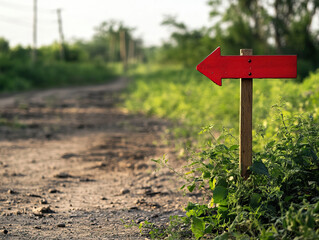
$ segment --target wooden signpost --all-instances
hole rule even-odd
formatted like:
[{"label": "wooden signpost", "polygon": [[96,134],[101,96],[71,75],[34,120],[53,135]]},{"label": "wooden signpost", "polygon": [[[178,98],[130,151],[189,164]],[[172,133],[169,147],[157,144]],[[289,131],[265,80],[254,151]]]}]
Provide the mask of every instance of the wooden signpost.
[{"label": "wooden signpost", "polygon": [[197,70],[206,76],[221,87],[223,78],[241,78],[240,89],[240,156],[239,163],[241,174],[246,180],[249,176],[247,171],[248,167],[252,165],[252,114],[253,92],[253,78],[296,78],[297,74],[297,55],[266,56],[256,55],[254,56],[251,49],[240,49],[240,56],[221,56],[220,51],[220,46],[215,50],[197,66]]}]

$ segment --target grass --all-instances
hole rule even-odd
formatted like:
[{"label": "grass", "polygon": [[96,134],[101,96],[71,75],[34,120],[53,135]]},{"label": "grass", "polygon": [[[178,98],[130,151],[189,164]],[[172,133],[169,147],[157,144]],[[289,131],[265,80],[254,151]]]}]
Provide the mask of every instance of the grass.
[{"label": "grass", "polygon": [[[154,115],[172,120],[182,124],[181,128],[175,128],[175,133],[179,136],[185,137],[196,136],[201,127],[211,125],[218,129],[227,128],[232,128],[238,133],[239,111],[239,79],[229,79],[223,80],[223,86],[219,87],[194,69],[185,69],[177,67],[142,66],[132,73],[133,81],[126,96],[125,107],[131,111],[136,112],[142,112],[148,115]],[[316,90],[319,90],[319,72],[312,74],[302,83],[298,83],[290,79],[254,79],[253,102],[253,124],[255,131],[261,126],[267,128],[271,119],[271,109],[273,105],[285,103],[287,112],[301,112],[310,111],[316,119],[318,115],[318,102],[319,96]]]}]

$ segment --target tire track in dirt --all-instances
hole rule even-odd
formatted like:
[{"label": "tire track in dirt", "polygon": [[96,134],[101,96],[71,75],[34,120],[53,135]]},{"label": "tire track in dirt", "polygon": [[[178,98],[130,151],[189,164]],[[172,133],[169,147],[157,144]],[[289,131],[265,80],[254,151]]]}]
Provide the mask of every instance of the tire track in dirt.
[{"label": "tire track in dirt", "polygon": [[180,160],[176,159],[173,144],[164,136],[170,124],[162,119],[148,118],[141,115],[133,115],[115,106],[120,102],[120,93],[127,84],[127,80],[122,78],[112,83],[98,86],[57,89],[19,94],[0,98],[0,178],[0,237],[7,239],[146,239],[138,233],[138,228],[125,228],[124,224],[133,221],[139,222],[147,220],[166,224],[170,215],[183,214],[181,210],[188,200],[195,200],[196,196],[184,196],[176,190],[181,185],[179,180],[166,170],[154,171],[156,167],[149,159],[161,157],[164,153],[169,154],[173,164],[180,165]]}]

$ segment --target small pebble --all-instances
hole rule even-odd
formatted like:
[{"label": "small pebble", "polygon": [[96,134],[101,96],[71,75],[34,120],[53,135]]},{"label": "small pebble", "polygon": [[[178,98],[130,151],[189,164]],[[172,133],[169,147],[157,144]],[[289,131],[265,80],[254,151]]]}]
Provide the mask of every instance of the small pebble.
[{"label": "small pebble", "polygon": [[9,193],[7,194],[17,194],[17,192],[11,189],[10,188],[7,192]]},{"label": "small pebble", "polygon": [[56,226],[59,227],[64,228],[65,226],[65,224],[63,223],[61,223]]},{"label": "small pebble", "polygon": [[48,192],[51,193],[59,193],[60,191],[56,189],[49,189]]},{"label": "small pebble", "polygon": [[41,199],[40,202],[42,204],[48,204],[47,200],[45,199]]},{"label": "small pebble", "polygon": [[128,209],[130,210],[138,210],[138,207],[137,206],[133,206]]},{"label": "small pebble", "polygon": [[123,189],[121,190],[121,194],[124,194],[122,195],[130,193],[130,190],[128,189]]},{"label": "small pebble", "polygon": [[8,230],[6,229],[4,229],[3,232],[4,234],[8,234]]}]

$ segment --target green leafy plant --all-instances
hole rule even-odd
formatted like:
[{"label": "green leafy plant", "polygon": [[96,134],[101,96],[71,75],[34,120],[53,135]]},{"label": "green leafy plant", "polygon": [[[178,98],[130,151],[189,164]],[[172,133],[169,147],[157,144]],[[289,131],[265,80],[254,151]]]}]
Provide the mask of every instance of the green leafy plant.
[{"label": "green leafy plant", "polygon": [[[189,171],[183,177],[188,181],[182,188],[189,192],[202,191],[209,200],[205,204],[189,203],[185,209],[187,218],[182,219],[196,240],[205,237],[220,239],[319,239],[319,161],[318,157],[319,143],[319,126],[312,116],[299,115],[286,117],[280,108],[270,131],[276,130],[276,134],[271,138],[267,140],[263,148],[254,152],[252,165],[249,169],[250,175],[246,181],[240,175],[238,167],[239,158],[237,140],[234,136],[225,130],[218,138],[208,143],[206,147],[192,159],[186,167]],[[164,157],[162,160],[158,160],[164,166],[168,164]],[[201,132],[209,132],[213,128],[207,127]]]}]

